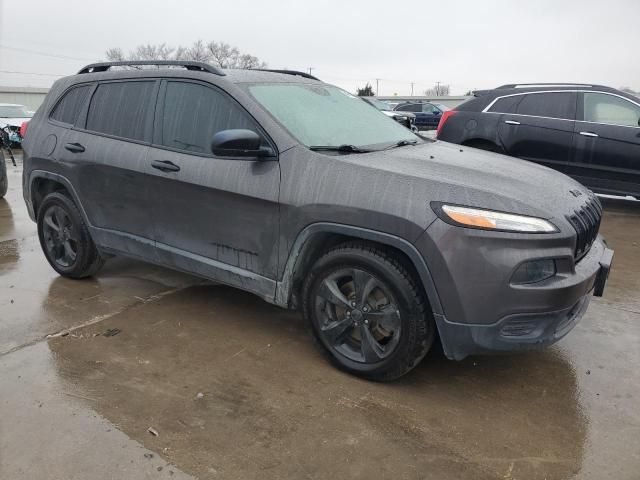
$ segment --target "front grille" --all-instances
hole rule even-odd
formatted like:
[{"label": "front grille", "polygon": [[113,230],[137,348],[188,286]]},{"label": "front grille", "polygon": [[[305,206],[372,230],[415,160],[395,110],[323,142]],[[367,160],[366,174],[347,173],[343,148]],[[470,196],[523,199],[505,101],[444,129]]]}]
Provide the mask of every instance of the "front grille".
[{"label": "front grille", "polygon": [[602,215],[602,206],[598,198],[591,193],[585,204],[578,208],[571,214],[567,217],[577,233],[576,244],[574,256],[577,261],[586,255],[598,234]]}]

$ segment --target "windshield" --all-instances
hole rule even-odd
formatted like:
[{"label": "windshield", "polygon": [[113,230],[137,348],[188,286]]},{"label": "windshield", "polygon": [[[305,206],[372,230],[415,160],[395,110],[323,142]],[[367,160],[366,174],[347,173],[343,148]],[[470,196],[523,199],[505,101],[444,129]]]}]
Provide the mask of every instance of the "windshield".
[{"label": "windshield", "polygon": [[249,86],[249,91],[258,102],[300,142],[307,146],[331,146],[350,145],[361,147],[379,144],[392,144],[403,141],[413,142],[420,140],[417,136],[397,122],[367,105],[358,97],[336,87],[324,85],[286,84],[259,84]]},{"label": "windshield", "polygon": [[376,99],[372,97],[362,97],[363,99],[375,107],[379,110],[384,111],[390,111],[391,107],[386,103],[380,100]]},{"label": "windshield", "polygon": [[32,118],[32,113],[27,110],[26,107],[19,105],[0,105],[0,118]]}]

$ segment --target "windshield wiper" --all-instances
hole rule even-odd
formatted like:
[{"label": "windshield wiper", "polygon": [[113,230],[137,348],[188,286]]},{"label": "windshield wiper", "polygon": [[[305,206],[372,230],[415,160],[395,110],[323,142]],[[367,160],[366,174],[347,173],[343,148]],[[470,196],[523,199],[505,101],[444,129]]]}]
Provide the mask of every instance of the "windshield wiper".
[{"label": "windshield wiper", "polygon": [[389,146],[383,149],[384,150],[411,145],[415,145],[418,143],[417,140],[401,140],[396,143]]},{"label": "windshield wiper", "polygon": [[364,149],[358,147],[354,145],[347,144],[343,144],[338,146],[310,146],[309,149],[315,151],[332,151],[348,153],[367,153],[372,152],[372,150]]}]

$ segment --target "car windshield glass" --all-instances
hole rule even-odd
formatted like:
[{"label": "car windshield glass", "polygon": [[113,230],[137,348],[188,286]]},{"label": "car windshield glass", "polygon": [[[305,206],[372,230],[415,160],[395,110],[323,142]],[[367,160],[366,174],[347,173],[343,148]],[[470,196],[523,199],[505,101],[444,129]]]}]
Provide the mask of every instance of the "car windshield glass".
[{"label": "car windshield glass", "polygon": [[391,110],[390,106],[386,103],[380,100],[370,97],[364,99],[379,110],[383,111],[387,111]]},{"label": "car windshield glass", "polygon": [[300,142],[307,146],[331,146],[350,145],[362,147],[380,144],[387,145],[405,140],[409,141],[420,140],[417,136],[397,122],[367,105],[358,97],[336,87],[325,85],[299,84],[255,84],[248,87],[251,94],[270,114]]},{"label": "car windshield glass", "polygon": [[24,106],[16,105],[0,105],[0,118],[31,118],[32,114]]},{"label": "car windshield glass", "polygon": [[434,105],[439,109],[444,112],[445,111],[451,110],[451,108],[444,105],[443,104],[435,103]]}]

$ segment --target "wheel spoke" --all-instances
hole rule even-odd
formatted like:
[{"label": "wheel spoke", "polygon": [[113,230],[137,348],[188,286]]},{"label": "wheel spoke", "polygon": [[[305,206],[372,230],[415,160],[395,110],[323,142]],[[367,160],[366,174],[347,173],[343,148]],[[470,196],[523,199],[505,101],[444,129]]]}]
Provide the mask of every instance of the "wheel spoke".
[{"label": "wheel spoke", "polygon": [[367,298],[378,283],[376,279],[368,273],[358,269],[354,269],[352,273],[357,305],[361,307],[367,304]]},{"label": "wheel spoke", "polygon": [[366,324],[362,324],[360,328],[361,336],[361,351],[366,362],[371,363],[376,362],[382,359],[384,355],[384,349],[376,340]]},{"label": "wheel spoke", "polygon": [[73,249],[69,241],[68,240],[64,242],[63,246],[65,254],[69,263],[73,263],[75,261],[76,257],[76,253]]},{"label": "wheel spoke", "polygon": [[340,290],[335,280],[329,279],[325,279],[322,284],[319,291],[319,295],[326,300],[335,305],[343,307],[350,307],[350,304],[348,300],[345,296]]},{"label": "wheel spoke", "polygon": [[351,330],[353,322],[348,316],[342,320],[332,322],[325,326],[321,327],[322,333],[333,346],[343,344],[343,340],[347,332]]},{"label": "wheel spoke", "polygon": [[398,330],[400,326],[400,316],[396,307],[392,304],[381,307],[381,308],[375,311],[369,312],[366,317],[371,320],[375,320],[381,327],[390,332],[394,332]]},{"label": "wheel spoke", "polygon": [[60,231],[59,230],[59,226],[55,224],[53,220],[52,215],[46,214],[48,215],[45,215],[44,221],[47,226],[56,232]]}]

